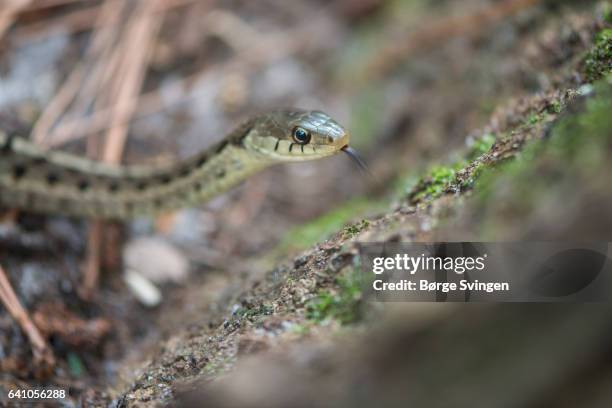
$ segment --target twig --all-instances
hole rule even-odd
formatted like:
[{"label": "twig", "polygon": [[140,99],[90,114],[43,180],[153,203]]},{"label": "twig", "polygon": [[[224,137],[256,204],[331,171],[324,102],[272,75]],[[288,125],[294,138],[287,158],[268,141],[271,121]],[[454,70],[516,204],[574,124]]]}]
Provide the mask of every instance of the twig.
[{"label": "twig", "polygon": [[[111,1],[105,4],[105,11],[104,16],[100,19],[105,21],[105,24],[97,29],[91,46],[88,53],[91,57],[92,63],[92,69],[83,84],[74,102],[72,111],[62,119],[61,123],[72,118],[78,118],[84,116],[89,109],[95,109],[104,103],[109,104],[108,100],[104,99],[106,86],[112,78],[117,66],[120,62],[118,49],[115,45],[117,41],[121,39],[121,31],[115,29],[114,23],[120,20],[122,12],[125,12],[125,4],[122,4],[117,7],[112,7]],[[92,146],[88,142],[88,150]],[[94,158],[98,158],[98,156],[90,156]]]},{"label": "twig", "polygon": [[[29,23],[15,29],[14,36],[16,40],[16,45],[20,46],[46,38],[55,35],[54,28],[62,28],[58,31],[62,34],[74,34],[100,27],[103,23],[97,18],[100,12],[100,8],[109,4],[113,7],[118,8],[126,4],[125,0],[107,0],[101,5],[94,5],[88,8],[74,10],[55,18],[48,18],[41,22]],[[157,13],[163,13],[171,9],[187,6],[197,1],[195,0],[166,0],[154,11]],[[23,11],[29,11],[35,8],[36,2],[29,7]]]},{"label": "twig", "polygon": [[96,289],[99,278],[100,260],[103,226],[102,222],[98,220],[94,220],[90,222],[88,230],[87,251],[84,268],[83,281],[79,290],[79,296],[86,300],[91,300]]},{"label": "twig", "polygon": [[58,35],[69,35],[94,29],[100,26],[101,23],[99,19],[100,11],[106,3],[101,5],[73,11],[69,11],[57,17],[48,17],[43,20],[16,26],[12,34],[13,43],[17,48]]},{"label": "twig", "polygon": [[[93,60],[100,52],[107,43],[111,40],[108,36],[109,32],[112,33],[112,27],[105,30],[102,29],[93,36],[92,42],[86,53],[85,61],[80,63],[69,75],[67,80],[63,84],[41,115],[39,119],[36,123],[32,132],[32,137],[35,142],[42,144],[43,140],[50,134],[53,127],[75,98],[81,87],[82,81],[86,74],[86,69],[88,64],[88,60]],[[122,8],[120,7],[111,7],[108,3],[103,6],[99,16],[99,20],[105,23],[104,27],[119,18]]]},{"label": "twig", "polygon": [[55,358],[52,351],[38,329],[34,324],[30,317],[19,301],[12,287],[2,266],[0,266],[0,300],[5,306],[9,313],[22,329],[27,336],[31,344],[35,363],[38,367],[43,367],[47,370],[55,365]]},{"label": "twig", "polygon": [[13,23],[16,15],[30,4],[31,0],[6,0],[7,4],[3,4],[0,10],[0,40],[6,31]]},{"label": "twig", "polygon": [[82,2],[82,0],[37,0],[23,10],[25,12],[37,11],[43,9],[51,8],[55,7],[68,5],[72,3]]},{"label": "twig", "polygon": [[[97,96],[98,101],[103,100],[109,101],[114,107],[111,116],[111,126],[106,135],[101,159],[108,163],[120,163],[124,148],[128,129],[127,123],[116,120],[123,117],[129,118],[133,115],[136,105],[136,101],[144,80],[153,44],[161,24],[161,17],[154,14],[162,0],[143,1],[126,24],[130,28],[125,32],[124,37],[105,68],[97,71],[97,76],[101,75],[103,80],[115,81],[104,88],[98,88],[99,92]],[[97,220],[91,222],[88,244],[88,253],[83,284],[83,296],[87,298],[91,297],[97,286],[99,274],[102,239],[104,228],[102,221]]]},{"label": "twig", "polygon": [[106,143],[102,157],[104,161],[111,163],[120,163],[127,133],[127,125],[118,120],[125,116],[131,117],[135,111],[136,105],[133,101],[140,91],[145,75],[153,45],[153,41],[160,27],[161,18],[152,14],[162,0],[154,0],[147,3],[143,2],[141,8],[135,17],[136,21],[132,25],[127,37],[128,42],[124,44],[126,51],[123,63],[124,71],[120,85],[114,110],[111,119],[112,126],[106,136]]},{"label": "twig", "polygon": [[[164,95],[177,95],[162,98],[159,90],[152,91],[135,97],[130,103],[136,106],[135,111],[117,112],[112,108],[104,108],[94,111],[89,117],[71,119],[59,125],[43,143],[48,147],[57,146],[81,137],[99,132],[108,128],[111,121],[111,116],[115,114],[114,123],[127,123],[131,120],[138,119],[197,97],[197,95],[185,95],[185,89],[189,88],[188,84],[196,82],[207,75],[212,75],[216,72],[234,72],[242,70],[255,69],[298,52],[303,44],[301,35],[292,35],[284,33],[279,33],[261,38],[262,35],[252,36],[250,46],[242,48],[243,55],[238,56],[230,61],[207,67],[201,71],[165,86]],[[276,45],[270,48],[271,43]]]}]

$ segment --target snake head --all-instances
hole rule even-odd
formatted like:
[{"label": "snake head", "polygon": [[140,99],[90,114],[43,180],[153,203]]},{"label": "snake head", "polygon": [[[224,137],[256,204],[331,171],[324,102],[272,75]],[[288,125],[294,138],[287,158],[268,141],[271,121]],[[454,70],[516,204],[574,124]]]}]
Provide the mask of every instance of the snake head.
[{"label": "snake head", "polygon": [[275,111],[260,117],[255,121],[244,141],[245,146],[271,159],[278,161],[302,161],[316,159],[332,155],[342,150],[348,146],[349,140],[348,132],[337,122],[326,114],[320,111],[310,111],[294,109]]}]

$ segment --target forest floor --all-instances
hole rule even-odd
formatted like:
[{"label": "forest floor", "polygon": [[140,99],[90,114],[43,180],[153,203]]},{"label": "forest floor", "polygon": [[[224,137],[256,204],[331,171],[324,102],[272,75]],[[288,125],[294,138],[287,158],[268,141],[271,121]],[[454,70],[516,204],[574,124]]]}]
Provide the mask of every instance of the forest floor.
[{"label": "forest floor", "polygon": [[[449,400],[456,406],[573,406],[572,401],[586,401],[593,406],[606,406],[612,399],[609,388],[612,323],[611,305],[476,305],[372,302],[363,297],[360,284],[360,242],[504,241],[597,240],[609,242],[612,225],[612,12],[597,1],[587,6],[535,13],[511,24],[520,25],[507,44],[487,44],[488,52],[444,71],[448,78],[428,87],[427,69],[468,49],[481,49],[482,36],[471,40],[470,46],[457,42],[423,59],[422,66],[408,66],[403,73],[423,79],[407,111],[382,113],[388,123],[375,141],[390,146],[366,155],[376,179],[362,183],[356,172],[340,172],[353,177],[330,202],[336,208],[328,213],[319,208],[301,212],[316,219],[302,225],[279,221],[281,227],[258,232],[279,206],[261,212],[261,220],[248,227],[242,222],[216,232],[216,241],[245,256],[198,263],[207,272],[189,277],[189,285],[168,285],[162,307],[147,309],[134,300],[117,277],[107,277],[95,301],[83,305],[55,273],[46,283],[57,290],[44,299],[63,298],[66,303],[31,301],[40,322],[56,314],[73,323],[80,334],[49,328],[60,363],[60,370],[40,384],[68,385],[83,406],[110,406],[122,407],[159,405],[241,407],[327,406],[332,400],[337,406],[447,406]],[[34,226],[18,233],[2,231],[4,241],[14,244],[4,265],[19,284],[20,296],[41,292],[34,279],[41,274],[31,263],[33,247],[45,270],[67,268],[72,275],[83,245],[70,236],[83,236],[82,225],[51,221],[42,233]],[[28,343],[12,328],[0,337],[4,388],[29,384],[38,373],[24,362]],[[250,203],[263,182],[261,177],[239,192]],[[381,96],[367,86],[360,95],[362,105],[374,104]],[[243,204],[223,216],[253,219]],[[341,204],[354,186],[364,198]],[[387,166],[385,162],[413,164],[417,171]],[[375,126],[363,120],[356,133],[366,133]],[[523,393],[502,392],[511,380]],[[484,87],[482,94],[461,93],[463,89]],[[363,151],[374,143],[357,138]],[[2,316],[3,328],[14,327],[7,316]],[[446,395],[431,400],[442,385]],[[500,48],[509,52],[496,62]],[[76,320],[74,309],[88,316]],[[109,324],[117,329],[109,341]],[[53,246],[46,243],[50,233],[55,239]],[[445,132],[453,137],[432,137]],[[487,85],[475,83],[485,76]],[[414,134],[408,143],[403,135]]]},{"label": "forest floor", "polygon": [[[612,32],[609,23],[593,20],[557,36],[549,46],[571,53],[554,67],[557,73],[548,90],[519,98],[496,109],[488,124],[477,132],[454,154],[455,160],[431,168],[425,175],[407,184],[389,211],[351,222],[329,238],[246,285],[244,290],[227,302],[225,310],[203,325],[189,327],[165,342],[161,353],[144,366],[119,399],[119,406],[129,406],[138,401],[165,400],[178,395],[195,405],[204,398],[220,406],[286,406],[300,400],[300,406],[323,406],[326,401],[338,401],[344,406],[371,406],[382,401],[425,403],[426,390],[414,388],[424,380],[415,378],[430,370],[450,370],[447,375],[466,373],[438,355],[428,362],[419,353],[453,355],[439,344],[428,350],[427,339],[436,342],[436,336],[452,336],[458,342],[438,340],[453,348],[470,346],[468,338],[490,325],[492,330],[512,321],[524,331],[520,337],[534,336],[534,342],[546,337],[536,326],[547,318],[547,330],[558,331],[564,325],[576,324],[584,331],[581,339],[565,338],[555,351],[533,345],[542,356],[545,372],[577,370],[569,357],[553,363],[554,355],[579,350],[589,364],[596,364],[600,354],[610,352],[610,306],[559,308],[568,314],[561,319],[550,307],[473,306],[469,308],[446,305],[373,305],[362,298],[359,278],[359,242],[404,242],[522,240],[608,240],[612,226],[610,176],[612,172],[612,75]],[[529,395],[484,396],[478,405],[550,406],[540,399],[549,387],[559,386],[557,376],[548,379],[536,376]],[[511,324],[495,336],[500,342],[495,349],[514,355],[526,347],[503,337],[513,331]],[[529,367],[494,367],[509,356],[496,356],[479,370],[521,370]],[[471,394],[457,385],[452,390],[454,403]],[[457,328],[457,321],[482,319],[478,327]],[[487,339],[475,340],[472,347],[493,347]],[[477,364],[478,357],[469,353],[464,358],[469,366]],[[474,387],[477,380],[458,380],[458,384]],[[609,401],[610,392],[597,397]],[[486,374],[469,372],[482,380]],[[398,387],[405,380],[406,389]]]}]

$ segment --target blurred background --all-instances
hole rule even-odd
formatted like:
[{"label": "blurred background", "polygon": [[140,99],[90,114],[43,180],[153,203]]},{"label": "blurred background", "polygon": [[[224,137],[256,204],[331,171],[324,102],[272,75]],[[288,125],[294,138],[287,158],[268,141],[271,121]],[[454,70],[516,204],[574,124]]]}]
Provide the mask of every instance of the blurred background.
[{"label": "blurred background", "polygon": [[[107,228],[96,267],[100,269],[100,286],[89,300],[77,294],[91,238],[86,221],[13,212],[0,227],[0,261],[23,304],[51,344],[58,361],[51,373],[41,374],[33,367],[27,339],[3,309],[0,313],[1,384],[4,388],[29,386],[36,381],[70,388],[74,401],[104,394],[108,386],[133,382],[134,370],[168,336],[191,325],[203,331],[223,324],[230,298],[270,270],[353,221],[402,206],[407,195],[432,164],[449,162],[493,130],[524,121],[521,97],[580,86],[575,64],[590,47],[597,19],[608,2],[581,0],[342,0],[262,1],[166,0],[0,0],[0,126],[17,130],[45,148],[61,149],[111,163],[163,163],[182,159],[218,141],[243,120],[270,109],[288,107],[324,110],[350,130],[352,143],[370,165],[373,177],[366,177],[345,157],[274,167],[248,180],[245,184],[197,208]],[[472,214],[465,229],[480,222],[477,214]]]}]

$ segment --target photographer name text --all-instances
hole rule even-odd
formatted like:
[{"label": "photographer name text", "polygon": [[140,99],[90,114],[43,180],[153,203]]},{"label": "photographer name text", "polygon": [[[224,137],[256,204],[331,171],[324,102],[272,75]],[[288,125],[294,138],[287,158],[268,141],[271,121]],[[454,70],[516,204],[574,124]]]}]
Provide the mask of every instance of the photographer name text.
[{"label": "photographer name text", "polygon": [[[510,284],[506,282],[485,282],[477,280],[471,280],[465,275],[471,271],[482,272],[486,267],[487,254],[477,257],[441,257],[428,255],[412,256],[405,254],[398,254],[392,257],[378,257],[373,259],[372,271],[377,277],[385,273],[388,281],[381,279],[375,279],[372,283],[372,288],[376,291],[399,291],[440,292],[447,293],[456,291],[483,292],[492,293],[510,291]],[[437,271],[451,272],[457,275],[466,277],[456,282],[451,281],[445,282],[427,279],[398,279],[391,281],[390,277],[401,278],[407,274],[412,276],[419,273]]]}]

